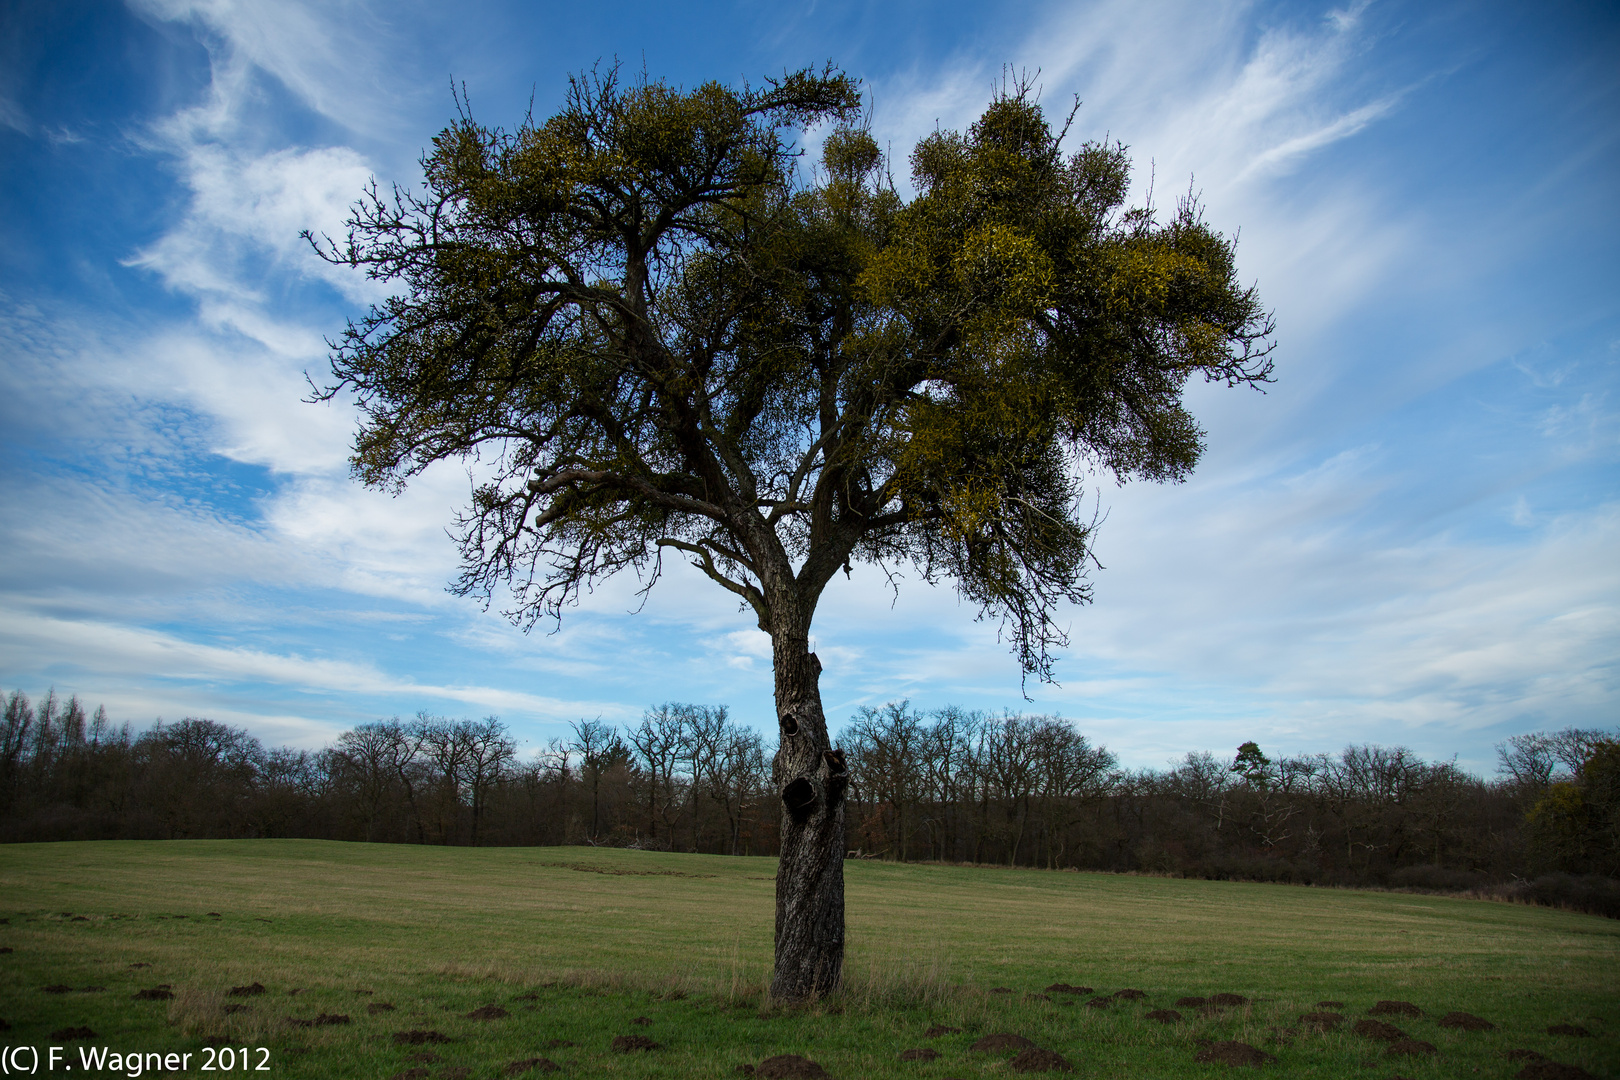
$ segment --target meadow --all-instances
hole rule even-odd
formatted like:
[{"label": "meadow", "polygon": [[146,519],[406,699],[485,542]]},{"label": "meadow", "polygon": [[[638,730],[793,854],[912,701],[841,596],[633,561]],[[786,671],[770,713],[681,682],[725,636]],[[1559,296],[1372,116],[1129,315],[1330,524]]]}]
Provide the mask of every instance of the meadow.
[{"label": "meadow", "polygon": [[[1537,1061],[1521,1049],[1604,1076],[1620,1076],[1620,921],[1549,909],[1445,897],[1070,872],[849,861],[846,987],[815,1006],[785,1007],[767,1001],[776,860],[583,848],[459,848],[257,840],[33,844],[0,846],[0,1012],[7,1047],[62,1045],[79,1073],[80,1047],[190,1054],[194,1074],[224,1046],[256,1048],[247,1059],[283,1077],[474,1078],[541,1075],[548,1061],[564,1076],[733,1077],[777,1054],[805,1055],[836,1079],[1007,1076],[1012,1053],[969,1049],[984,1034],[1011,1032],[1064,1056],[1077,1078],[1229,1076],[1230,1066],[1195,1061],[1201,1046],[1237,1039],[1276,1057],[1261,1073],[1294,1077],[1512,1077]],[[1381,1015],[1437,1052],[1401,1057],[1351,1029],[1382,999],[1415,1003],[1423,1016]],[[1451,1011],[1489,1019],[1492,1031],[1441,1026]],[[1249,999],[1225,1008],[1174,1003],[1218,993]],[[615,1037],[650,1039],[657,1049],[615,1052]],[[1337,1011],[1346,1022],[1317,1028],[1301,1015]],[[1044,991],[1056,982],[1091,988],[1089,995]],[[913,1048],[936,1051],[934,1060],[901,1060]],[[1157,1022],[1148,1013],[1173,1008],[1181,1020]],[[1549,1034],[1563,1024],[1590,1035]]]}]

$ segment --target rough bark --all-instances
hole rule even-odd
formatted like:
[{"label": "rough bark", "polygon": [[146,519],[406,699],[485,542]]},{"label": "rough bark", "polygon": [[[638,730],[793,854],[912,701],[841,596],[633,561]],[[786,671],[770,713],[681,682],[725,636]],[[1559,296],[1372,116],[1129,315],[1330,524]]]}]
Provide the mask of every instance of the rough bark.
[{"label": "rough bark", "polygon": [[776,888],[775,965],[771,993],[774,998],[793,1001],[819,997],[836,989],[840,981],[844,946],[843,860],[845,852],[845,796],[849,777],[842,753],[830,745],[819,693],[820,664],[802,635],[782,634],[774,642],[776,700],[781,739],[773,765],[773,780],[781,801],[781,850]]}]

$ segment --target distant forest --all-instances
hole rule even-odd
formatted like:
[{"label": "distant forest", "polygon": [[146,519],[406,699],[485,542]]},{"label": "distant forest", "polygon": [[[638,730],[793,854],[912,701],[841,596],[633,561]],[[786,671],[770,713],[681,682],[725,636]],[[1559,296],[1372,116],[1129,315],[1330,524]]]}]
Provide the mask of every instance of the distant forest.
[{"label": "distant forest", "polygon": [[[1179,875],[1193,877],[1462,891],[1513,883],[1574,906],[1613,911],[1620,868],[1620,744],[1614,731],[1576,730],[1515,736],[1498,745],[1498,774],[1482,779],[1447,761],[1426,761],[1404,748],[1354,744],[1337,753],[1271,758],[1249,741],[1229,759],[1193,752],[1167,769],[1128,769],[1061,717],[944,709],[922,714],[903,702],[859,711],[840,732],[854,784],[847,817],[850,856]],[[358,725],[321,751],[267,748],[245,731],[202,718],[155,724],[139,732],[50,692],[36,705],[19,691],[8,696],[0,739],[0,841],[277,837],[453,845],[593,845],[745,855],[775,855],[779,812],[770,776],[771,747],[758,732],[730,721],[725,707],[668,704],[649,709],[632,728],[582,720],[530,757],[522,757],[503,722],[419,716]]]}]

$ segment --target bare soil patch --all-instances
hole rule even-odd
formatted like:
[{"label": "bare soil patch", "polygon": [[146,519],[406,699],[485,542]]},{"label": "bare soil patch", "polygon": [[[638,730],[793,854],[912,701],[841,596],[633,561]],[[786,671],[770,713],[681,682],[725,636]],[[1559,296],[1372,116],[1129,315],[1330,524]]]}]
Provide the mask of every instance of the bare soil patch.
[{"label": "bare soil patch", "polygon": [[1012,1072],[1027,1073],[1063,1071],[1073,1071],[1073,1066],[1059,1054],[1053,1051],[1039,1048],[1034,1048],[1022,1052],[1009,1061],[1007,1066]]},{"label": "bare soil patch", "polygon": [[1143,990],[1127,988],[1116,991],[1112,996],[1117,999],[1124,1000],[1137,1000],[1144,999],[1147,995]]},{"label": "bare soil patch", "polygon": [[939,1052],[931,1048],[916,1048],[903,1051],[898,1057],[903,1061],[918,1061],[927,1062],[935,1060],[940,1056]]},{"label": "bare soil patch", "polygon": [[924,1037],[929,1038],[936,1038],[948,1034],[956,1034],[961,1033],[962,1029],[945,1025],[936,1024],[932,1026],[924,1033]]},{"label": "bare soil patch", "polygon": [[1548,1035],[1556,1035],[1588,1038],[1593,1037],[1591,1032],[1582,1026],[1565,1023],[1548,1026],[1547,1031]]},{"label": "bare soil patch", "polygon": [[1438,1049],[1432,1044],[1425,1041],[1409,1038],[1393,1042],[1385,1051],[1385,1057],[1400,1057],[1404,1056],[1417,1057],[1434,1055],[1438,1053]]},{"label": "bare soil patch", "polygon": [[1299,1023],[1308,1030],[1323,1031],[1329,1031],[1335,1029],[1347,1019],[1341,1014],[1336,1012],[1319,1011],[1303,1014],[1299,1018]]},{"label": "bare soil patch", "polygon": [[1368,1011],[1368,1015],[1376,1016],[1383,1015],[1398,1015],[1410,1017],[1421,1017],[1425,1014],[1422,1009],[1413,1003],[1404,1001],[1380,1000]]},{"label": "bare soil patch", "polygon": [[251,1006],[239,1003],[225,1005],[223,1012],[227,1015],[231,1015],[243,1012],[251,1011]]},{"label": "bare soil patch", "polygon": [[970,1050],[982,1052],[1001,1052],[1009,1050],[1020,1051],[1037,1048],[1032,1041],[1020,1035],[1009,1033],[994,1033],[982,1037],[971,1046]]},{"label": "bare soil patch", "polygon": [[1230,1066],[1259,1066],[1276,1061],[1275,1057],[1251,1045],[1238,1041],[1222,1041],[1212,1043],[1200,1049],[1195,1056],[1196,1062],[1224,1064]]},{"label": "bare soil patch", "polygon": [[326,1026],[347,1025],[352,1021],[347,1014],[332,1014],[322,1013],[311,1019],[302,1019],[288,1016],[285,1021],[291,1026],[301,1028],[308,1028]]},{"label": "bare soil patch", "polygon": [[818,1063],[798,1055],[775,1055],[762,1061],[753,1074],[763,1080],[829,1080],[828,1075]]},{"label": "bare soil patch", "polygon": [[1495,1025],[1489,1021],[1471,1014],[1453,1011],[1447,1014],[1438,1021],[1439,1027],[1471,1031],[1489,1031],[1495,1029]]},{"label": "bare soil patch", "polygon": [[93,1039],[97,1037],[96,1033],[89,1028],[81,1026],[61,1029],[52,1032],[50,1037],[54,1041],[63,1042],[68,1041]]},{"label": "bare soil patch", "polygon": [[1199,1008],[1208,1004],[1208,999],[1200,996],[1184,996],[1176,1000],[1175,1006],[1179,1008]]},{"label": "bare soil patch", "polygon": [[530,1071],[545,1072],[554,1072],[560,1070],[560,1066],[544,1057],[536,1057],[512,1062],[503,1067],[502,1074],[508,1076],[517,1076]]},{"label": "bare soil patch", "polygon": [[434,1030],[414,1030],[396,1032],[392,1037],[395,1044],[404,1045],[444,1044],[452,1041],[449,1037]]},{"label": "bare soil patch", "polygon": [[1404,1031],[1390,1024],[1374,1020],[1364,1019],[1356,1022],[1353,1029],[1355,1034],[1368,1038],[1392,1043],[1397,1042],[1408,1037]]},{"label": "bare soil patch", "polygon": [[1527,1065],[1515,1074],[1515,1080],[1598,1080],[1592,1074],[1578,1066],[1549,1061],[1544,1061]]},{"label": "bare soil patch", "polygon": [[386,1002],[374,1002],[367,1004],[367,1011],[368,1015],[377,1015],[385,1012],[394,1011],[395,1007],[392,1003]]},{"label": "bare soil patch", "polygon": [[1112,1005],[1114,999],[1110,996],[1105,995],[1093,998],[1086,1002],[1087,1007],[1097,1009],[1106,1009]]},{"label": "bare soil patch", "polygon": [[1166,1024],[1180,1023],[1183,1018],[1181,1013],[1175,1010],[1167,1009],[1155,1009],[1146,1014],[1147,1019]]},{"label": "bare soil patch", "polygon": [[465,1014],[465,1018],[475,1020],[491,1020],[504,1019],[510,1015],[507,1010],[499,1006],[491,1004],[480,1007]]},{"label": "bare soil patch", "polygon": [[267,989],[260,983],[254,982],[248,985],[233,987],[227,992],[227,996],[237,997],[256,996],[263,995]]},{"label": "bare soil patch", "polygon": [[1094,991],[1092,987],[1080,986],[1059,982],[1050,985],[1044,989],[1046,993],[1061,993],[1079,995],[1091,995]]},{"label": "bare soil patch", "polygon": [[169,1000],[174,998],[173,989],[168,985],[162,985],[155,987],[138,990],[133,996],[133,1000]]},{"label": "bare soil patch", "polygon": [[149,962],[134,962],[127,965],[131,969],[137,969],[148,968],[152,966]]},{"label": "bare soil patch", "polygon": [[612,1040],[611,1047],[612,1051],[619,1053],[646,1052],[661,1048],[661,1044],[644,1035],[619,1035]]},{"label": "bare soil patch", "polygon": [[1002,987],[992,987],[988,992],[992,994],[1010,994],[1014,992],[1010,988]]}]

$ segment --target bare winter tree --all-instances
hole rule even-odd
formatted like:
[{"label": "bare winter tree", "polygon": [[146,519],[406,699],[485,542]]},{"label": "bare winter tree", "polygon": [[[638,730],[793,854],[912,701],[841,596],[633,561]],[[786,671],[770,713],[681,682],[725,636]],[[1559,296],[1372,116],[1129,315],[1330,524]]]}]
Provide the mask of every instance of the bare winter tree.
[{"label": "bare winter tree", "polygon": [[[828,67],[734,89],[710,82],[686,92],[648,79],[625,86],[614,72],[575,79],[559,113],[506,133],[461,115],[424,158],[425,193],[368,191],[343,242],[320,250],[396,289],[335,343],[326,397],[352,393],[363,414],[352,463],[358,479],[391,489],[440,460],[478,458],[481,478],[458,525],[464,563],[458,591],[487,598],[510,589],[519,624],[557,614],[594,581],[629,568],[656,582],[663,552],[679,553],[741,602],[771,639],[780,740],[772,771],[782,816],[773,995],[802,1000],[836,988],[842,971],[845,759],[828,737],[809,629],[824,589],[856,559],[952,581],[977,608],[1004,619],[1024,672],[1049,677],[1061,606],[1085,600],[1090,517],[1080,512],[1084,468],[1159,481],[1183,478],[1202,452],[1202,433],[1181,398],[1190,377],[1249,385],[1267,380],[1270,324],[1253,291],[1236,283],[1233,248],[1189,201],[1161,222],[1150,208],[1126,209],[1128,159],[1121,145],[1090,143],[1065,153],[1028,84],[1009,87],[966,132],[935,131],[910,156],[916,197],[903,200],[862,117],[856,82]],[[794,133],[827,124],[819,170],[799,172]]]}]

